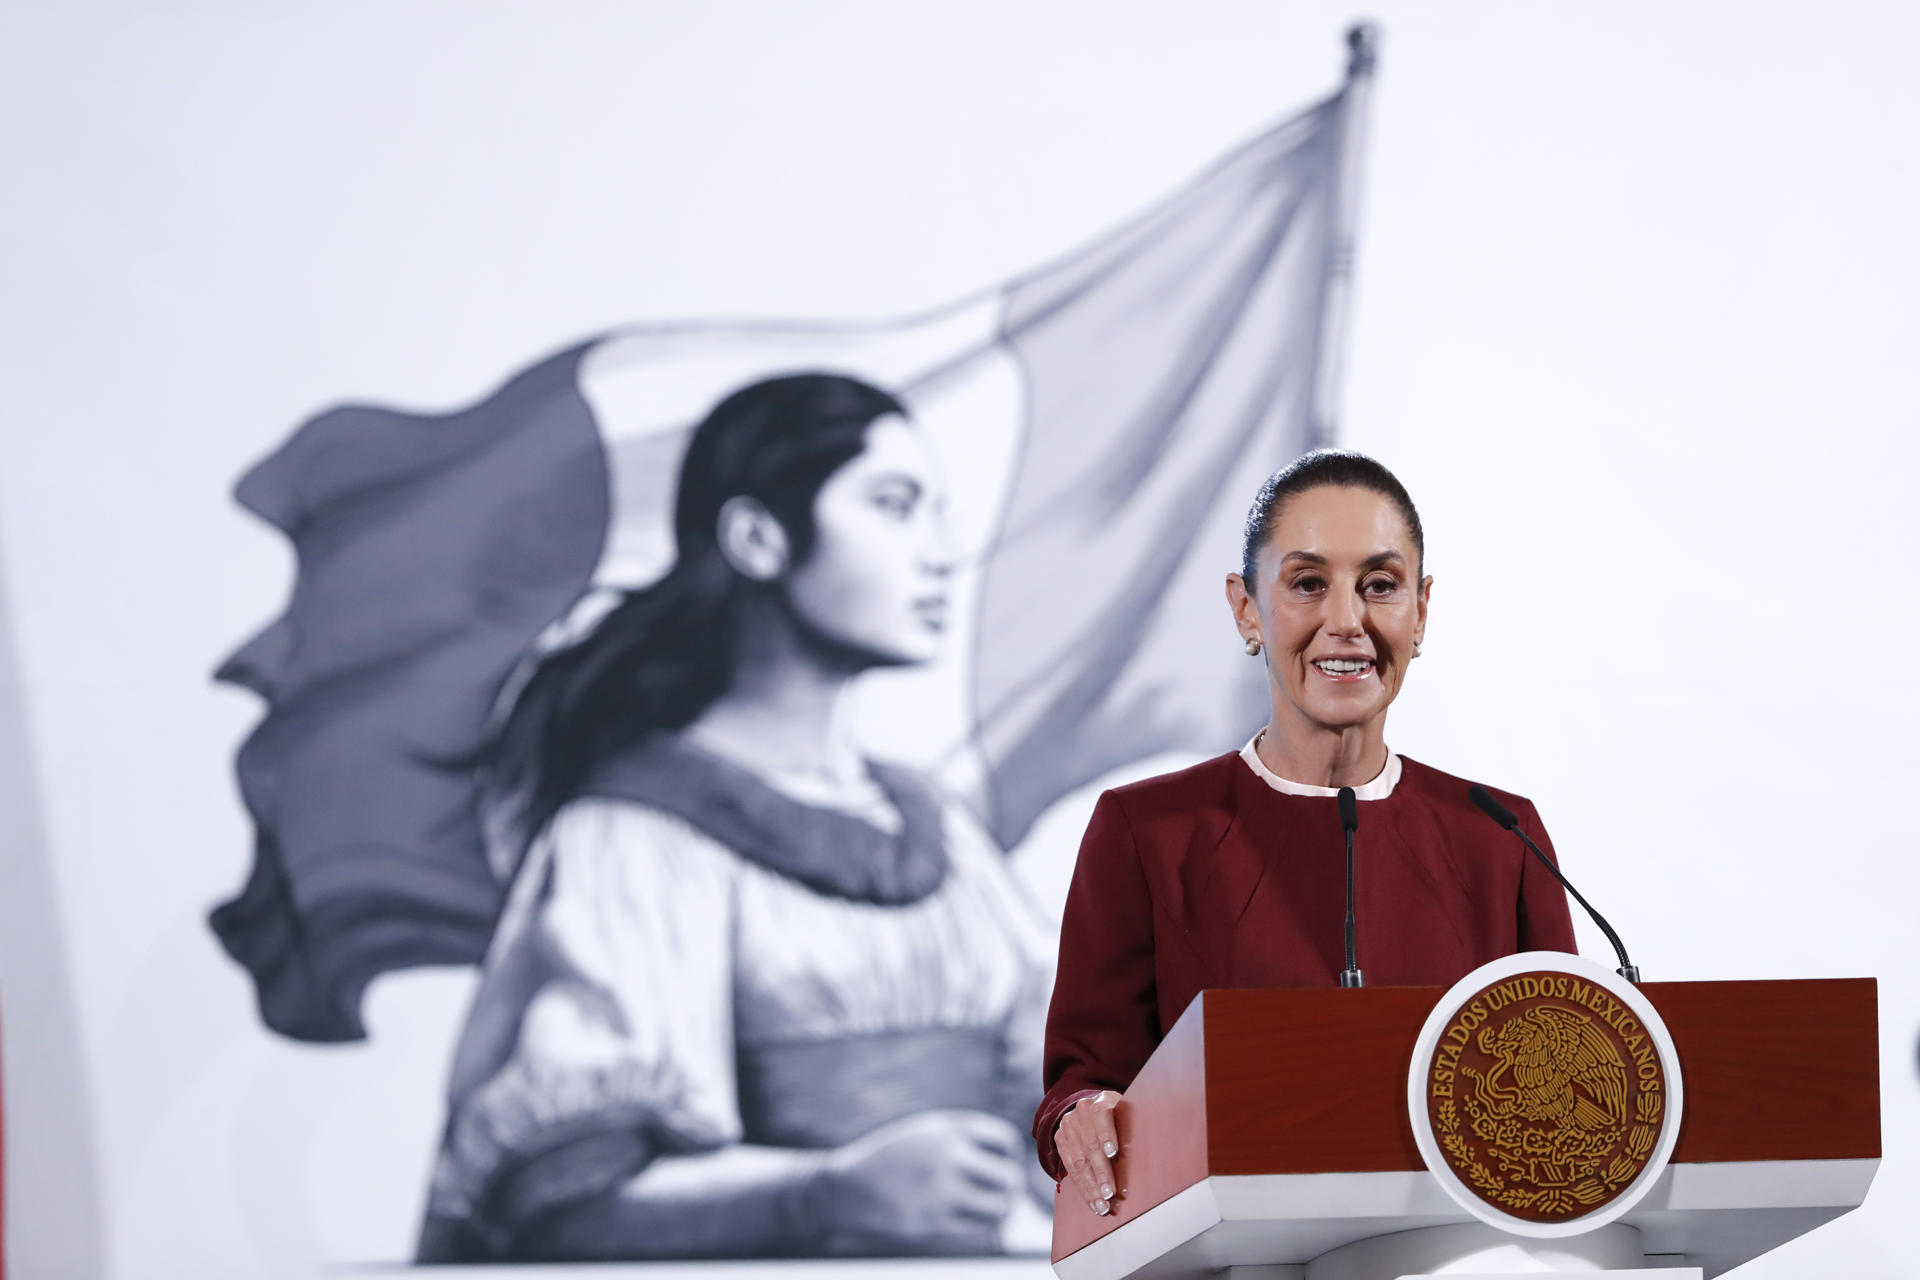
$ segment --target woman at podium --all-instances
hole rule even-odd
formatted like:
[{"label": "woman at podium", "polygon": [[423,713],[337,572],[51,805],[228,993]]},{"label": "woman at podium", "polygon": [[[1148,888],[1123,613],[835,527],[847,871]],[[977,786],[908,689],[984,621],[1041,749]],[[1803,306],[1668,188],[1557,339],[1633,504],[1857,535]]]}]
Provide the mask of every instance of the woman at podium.
[{"label": "woman at podium", "polygon": [[[1425,638],[1430,591],[1420,519],[1406,488],[1378,461],[1350,451],[1310,452],[1267,480],[1248,514],[1240,572],[1227,575],[1226,594],[1247,658],[1266,665],[1271,706],[1269,721],[1244,747],[1184,770],[1107,791],[1099,799],[1083,839],[1064,910],[1057,977],[1045,1034],[1044,1095],[1033,1128],[1041,1162],[1056,1179],[1071,1179],[1096,1213],[1107,1213],[1115,1184],[1110,1160],[1119,1153],[1111,1109],[1169,1027],[1202,988],[1335,986],[1345,965],[1346,862],[1337,791],[1350,786],[1356,798],[1354,901],[1360,957],[1371,985],[1449,985],[1488,960],[1523,950],[1576,950],[1564,891],[1521,844],[1468,803],[1469,782],[1397,753],[1387,745],[1385,721]],[[1551,854],[1547,833],[1527,799],[1495,790],[1533,838]]]}]

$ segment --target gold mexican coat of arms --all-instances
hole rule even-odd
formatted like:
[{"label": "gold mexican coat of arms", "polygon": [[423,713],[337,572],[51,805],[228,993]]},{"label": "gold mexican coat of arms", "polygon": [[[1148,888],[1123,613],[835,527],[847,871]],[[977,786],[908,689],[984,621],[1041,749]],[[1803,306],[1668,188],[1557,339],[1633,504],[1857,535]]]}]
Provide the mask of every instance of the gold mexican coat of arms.
[{"label": "gold mexican coat of arms", "polygon": [[1666,1069],[1654,1039],[1633,1012],[1602,987],[1565,972],[1534,972],[1500,979],[1454,1007],[1425,1073],[1428,1114],[1440,1149],[1463,1183],[1484,1201],[1509,1215],[1537,1222],[1562,1222],[1602,1209],[1631,1185],[1653,1155],[1666,1103]]}]

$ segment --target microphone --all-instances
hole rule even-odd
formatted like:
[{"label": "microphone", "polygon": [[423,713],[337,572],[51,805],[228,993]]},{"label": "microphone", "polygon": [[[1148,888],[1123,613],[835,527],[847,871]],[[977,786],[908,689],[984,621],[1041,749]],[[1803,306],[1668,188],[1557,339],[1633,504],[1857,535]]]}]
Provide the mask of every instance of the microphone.
[{"label": "microphone", "polygon": [[1340,976],[1340,987],[1345,988],[1360,988],[1364,986],[1363,974],[1357,965],[1355,930],[1354,889],[1354,839],[1358,823],[1357,799],[1353,788],[1342,786],[1337,793],[1338,808],[1345,839],[1346,865],[1345,969]]},{"label": "microphone", "polygon": [[1614,929],[1571,884],[1554,863],[1520,827],[1516,815],[1498,802],[1482,787],[1476,784],[1468,789],[1468,800],[1503,828],[1516,834],[1571,896],[1577,901],[1603,932],[1613,947],[1620,963],[1617,972],[1630,982],[1637,984],[1641,981],[1640,972],[1629,960],[1626,950]]}]

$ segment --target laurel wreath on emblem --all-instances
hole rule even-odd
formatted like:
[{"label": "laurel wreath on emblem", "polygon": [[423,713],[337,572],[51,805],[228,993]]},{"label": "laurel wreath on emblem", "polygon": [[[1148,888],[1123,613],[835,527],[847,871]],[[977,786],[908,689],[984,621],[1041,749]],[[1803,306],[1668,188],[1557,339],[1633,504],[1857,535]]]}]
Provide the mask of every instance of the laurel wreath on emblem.
[{"label": "laurel wreath on emblem", "polygon": [[1627,1115],[1627,1071],[1618,1051],[1586,1016],[1551,1006],[1531,1008],[1496,1027],[1482,1028],[1477,1047],[1498,1064],[1491,1071],[1465,1070],[1474,1088],[1461,1096],[1472,1134],[1488,1146],[1493,1169],[1480,1160],[1461,1132],[1462,1122],[1453,1098],[1443,1098],[1436,1111],[1440,1145],[1452,1165],[1486,1200],[1511,1210],[1561,1217],[1610,1199],[1636,1176],[1655,1146],[1663,1105],[1661,1093],[1641,1091]]}]

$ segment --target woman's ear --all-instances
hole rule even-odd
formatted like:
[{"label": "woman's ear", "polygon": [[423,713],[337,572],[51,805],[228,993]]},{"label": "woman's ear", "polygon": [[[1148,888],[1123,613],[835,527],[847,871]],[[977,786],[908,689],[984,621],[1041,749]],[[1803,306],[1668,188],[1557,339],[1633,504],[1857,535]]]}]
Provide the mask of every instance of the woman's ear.
[{"label": "woman's ear", "polygon": [[744,577],[757,582],[769,582],[778,578],[788,567],[790,549],[785,531],[763,504],[751,497],[737,496],[723,503],[718,516],[716,532],[718,547],[730,566]]},{"label": "woman's ear", "polygon": [[1423,643],[1427,622],[1429,601],[1433,579],[1429,574],[1420,581],[1416,598],[1417,612],[1415,633],[1413,638],[1416,648]]},{"label": "woman's ear", "polygon": [[1229,573],[1226,577],[1226,594],[1230,609],[1234,616],[1236,627],[1243,641],[1264,640],[1255,604],[1245,585],[1242,575],[1238,573]]}]

